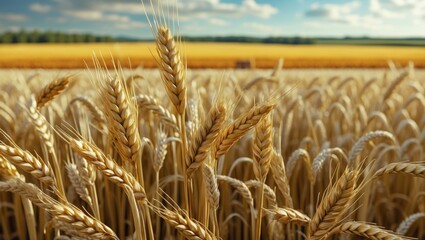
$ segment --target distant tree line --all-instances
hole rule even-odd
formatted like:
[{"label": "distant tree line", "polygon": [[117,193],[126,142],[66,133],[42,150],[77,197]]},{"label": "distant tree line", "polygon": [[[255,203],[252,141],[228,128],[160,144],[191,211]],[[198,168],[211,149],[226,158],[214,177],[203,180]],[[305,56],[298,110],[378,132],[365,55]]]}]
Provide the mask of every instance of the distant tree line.
[{"label": "distant tree line", "polygon": [[315,44],[314,39],[301,37],[268,37],[262,38],[256,37],[236,36],[214,37],[187,37],[182,37],[183,41],[203,42],[220,42],[255,43],[278,44],[296,44],[294,45],[303,44]]},{"label": "distant tree line", "polygon": [[[316,44],[320,45],[324,44],[341,45],[374,45],[397,46],[425,46],[425,38],[376,38],[364,36],[362,37],[345,37],[341,38],[329,37],[315,37],[311,38],[294,36],[296,37],[265,37],[233,36],[181,36],[181,40],[188,42],[216,42],[239,43],[253,43],[276,44],[307,45],[312,44]],[[22,30],[20,31],[11,31],[0,33],[0,44],[3,43],[78,43],[101,42],[131,42],[154,41],[154,39],[141,39],[125,37],[98,36],[90,33],[67,33],[55,31],[40,32],[38,31],[28,31]]]},{"label": "distant tree line", "polygon": [[114,42],[118,40],[108,36],[98,36],[91,34],[72,33],[54,32],[50,31],[44,32],[34,31],[28,32],[23,30],[16,32],[5,32],[0,34],[0,43],[69,43],[105,42]]},{"label": "distant tree line", "polygon": [[[22,31],[15,32],[9,31],[0,34],[0,43],[65,43],[110,42],[122,42],[145,41],[153,41],[153,39],[148,40],[125,38],[116,38],[109,36],[98,36],[87,33],[82,34],[80,33],[68,33],[49,31],[45,32],[20,30]],[[182,40],[190,42],[222,42],[255,43],[293,44],[315,44],[314,40],[310,38],[296,37],[270,37],[262,38],[256,37],[236,36],[214,37],[187,37],[183,36]]]}]

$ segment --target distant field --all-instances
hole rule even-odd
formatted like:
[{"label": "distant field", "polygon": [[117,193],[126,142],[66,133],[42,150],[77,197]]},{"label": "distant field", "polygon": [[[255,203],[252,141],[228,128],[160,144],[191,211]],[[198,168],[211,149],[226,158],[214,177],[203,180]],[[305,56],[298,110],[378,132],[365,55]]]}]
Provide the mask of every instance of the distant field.
[{"label": "distant field", "polygon": [[[300,46],[290,45],[223,43],[185,43],[183,47],[189,68],[233,68],[237,66],[238,62],[251,61],[251,65],[260,68],[272,68],[278,58],[285,58],[285,67],[290,68],[371,68],[386,67],[389,60],[393,60],[396,64],[404,65],[411,61],[419,68],[425,68],[425,47],[414,47],[362,46],[312,45],[304,45]],[[0,45],[0,68],[81,68],[87,66],[93,66],[92,61],[93,51],[98,55],[102,54],[108,64],[111,55],[126,67],[135,67],[140,66],[151,68],[158,66],[152,55],[156,56],[155,43],[95,43],[93,44],[32,44]]]},{"label": "distant field", "polygon": [[377,45],[384,46],[408,46],[425,47],[425,40],[423,39],[381,39],[377,38],[379,39],[314,39],[315,44],[324,45],[374,45],[379,46]]}]

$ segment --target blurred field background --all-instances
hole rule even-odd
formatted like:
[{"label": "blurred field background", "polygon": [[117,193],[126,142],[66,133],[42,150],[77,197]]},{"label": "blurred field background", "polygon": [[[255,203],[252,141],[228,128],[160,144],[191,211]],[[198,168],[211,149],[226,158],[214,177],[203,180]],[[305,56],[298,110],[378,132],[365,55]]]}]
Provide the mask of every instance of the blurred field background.
[{"label": "blurred field background", "polygon": [[[198,43],[188,42],[183,45],[188,68],[272,68],[280,57],[284,57],[286,68],[386,68],[389,60],[398,65],[403,66],[411,62],[418,68],[425,68],[425,47],[397,46],[376,46],[324,45],[291,45],[269,44],[239,43]],[[0,45],[0,68],[57,68],[61,69],[93,67],[92,54],[102,55],[109,67],[113,64],[110,60],[112,55],[125,68],[133,67],[156,68],[158,64],[152,54],[155,54],[155,43],[91,43],[69,44],[6,44]]]}]

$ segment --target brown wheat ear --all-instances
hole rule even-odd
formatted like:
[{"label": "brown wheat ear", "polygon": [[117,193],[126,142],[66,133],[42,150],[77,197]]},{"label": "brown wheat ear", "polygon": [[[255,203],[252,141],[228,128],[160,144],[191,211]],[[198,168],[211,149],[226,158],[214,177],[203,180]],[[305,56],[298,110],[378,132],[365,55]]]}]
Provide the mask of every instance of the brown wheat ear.
[{"label": "brown wheat ear", "polygon": [[61,78],[53,81],[40,90],[36,96],[37,107],[39,110],[43,108],[46,104],[64,91],[68,86],[70,82],[71,78],[72,77],[66,76],[68,77]]}]

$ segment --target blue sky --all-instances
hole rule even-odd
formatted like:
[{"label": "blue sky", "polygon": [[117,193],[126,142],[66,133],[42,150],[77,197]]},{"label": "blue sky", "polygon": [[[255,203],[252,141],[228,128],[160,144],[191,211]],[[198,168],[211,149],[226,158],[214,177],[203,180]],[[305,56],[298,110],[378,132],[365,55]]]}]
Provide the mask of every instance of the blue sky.
[{"label": "blue sky", "polygon": [[[155,6],[160,4],[166,13],[172,13],[177,1],[180,22],[179,33],[186,35],[235,35],[268,36],[294,35],[303,36],[363,36],[396,37],[425,37],[425,0],[356,0],[352,1],[332,0],[216,0],[160,0],[152,0]],[[16,30],[23,29],[45,31],[49,30],[69,32],[90,32],[98,35],[127,36],[142,38],[152,38],[152,34],[147,23],[141,0],[14,0],[12,1],[2,1],[0,9],[0,31]],[[153,9],[147,4],[146,11],[152,16]],[[148,3],[150,0],[142,0]]]}]

